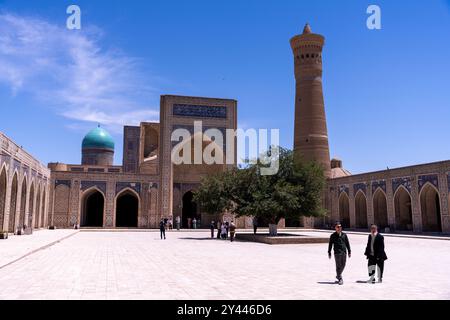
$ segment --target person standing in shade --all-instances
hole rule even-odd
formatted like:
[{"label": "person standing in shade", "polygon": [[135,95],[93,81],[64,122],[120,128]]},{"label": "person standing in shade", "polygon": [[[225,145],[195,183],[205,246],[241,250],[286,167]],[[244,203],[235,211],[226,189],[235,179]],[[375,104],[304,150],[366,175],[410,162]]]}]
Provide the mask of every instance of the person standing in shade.
[{"label": "person standing in shade", "polygon": [[163,219],[162,218],[159,225],[160,231],[160,235],[162,241],[163,238],[166,239],[165,231],[166,227]]},{"label": "person standing in shade", "polygon": [[197,221],[195,217],[194,217],[193,221],[192,219],[193,229],[195,229],[197,228]]},{"label": "person standing in shade", "polygon": [[176,227],[179,232],[181,225],[181,220],[180,216],[177,216],[176,219]]},{"label": "person standing in shade", "polygon": [[348,257],[351,258],[351,249],[349,241],[347,236],[342,230],[342,226],[340,222],[335,223],[335,231],[330,237],[328,249],[328,255],[331,260],[331,253],[332,247],[334,250],[334,254],[336,266],[336,275],[338,285],[343,285],[343,281],[342,274],[345,268],[347,256],[347,250],[348,252]]},{"label": "person standing in shade", "polygon": [[258,225],[258,219],[255,215],[255,217],[253,217],[253,225],[254,233],[256,236]]},{"label": "person standing in shade", "polygon": [[221,222],[219,221],[217,221],[217,239],[220,239],[221,235]]},{"label": "person standing in shade", "polygon": [[232,221],[229,227],[230,235],[230,241],[233,242],[235,237],[236,227],[233,221]]},{"label": "person standing in shade", "polygon": [[384,238],[378,231],[378,225],[372,224],[370,229],[371,233],[370,233],[365,251],[365,255],[368,260],[368,271],[370,279],[366,282],[375,284],[375,275],[377,269],[378,271],[378,282],[382,283],[383,274],[384,268],[384,261],[388,259],[386,253],[385,254]]},{"label": "person standing in shade", "polygon": [[227,235],[226,227],[225,223],[222,223],[221,226],[221,238],[225,240]]},{"label": "person standing in shade", "polygon": [[229,223],[228,221],[225,222],[226,234],[226,239],[228,239],[229,229],[230,224]]},{"label": "person standing in shade", "polygon": [[214,236],[214,231],[216,227],[215,223],[213,220],[210,225],[211,237],[213,240]]}]

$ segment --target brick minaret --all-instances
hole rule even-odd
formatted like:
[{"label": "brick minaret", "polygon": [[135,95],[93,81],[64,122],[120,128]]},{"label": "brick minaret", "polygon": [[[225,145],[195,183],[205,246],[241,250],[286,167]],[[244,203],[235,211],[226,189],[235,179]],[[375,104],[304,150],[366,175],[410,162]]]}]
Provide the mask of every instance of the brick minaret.
[{"label": "brick minaret", "polygon": [[324,37],[320,35],[312,33],[308,23],[303,30],[303,34],[293,37],[290,42],[294,54],[296,87],[295,114],[294,149],[296,156],[307,161],[314,160],[323,165],[326,177],[330,177],[331,171],[328,138],[322,86],[322,50],[324,43]]}]

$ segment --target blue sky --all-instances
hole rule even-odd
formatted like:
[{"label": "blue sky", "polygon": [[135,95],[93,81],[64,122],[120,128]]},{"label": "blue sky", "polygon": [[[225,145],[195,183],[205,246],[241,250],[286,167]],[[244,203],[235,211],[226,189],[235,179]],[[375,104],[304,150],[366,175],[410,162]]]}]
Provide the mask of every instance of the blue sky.
[{"label": "blue sky", "polygon": [[[239,125],[244,128],[280,128],[281,145],[291,148],[293,140],[294,92],[293,61],[288,39],[302,31],[304,24],[309,21],[313,30],[327,38],[323,54],[324,72],[324,91],[330,141],[331,155],[342,159],[346,168],[355,173],[449,159],[450,79],[450,1],[300,1],[211,0],[173,1],[88,1],[0,0],[0,129],[43,162],[53,161],[79,163],[81,140],[86,132],[100,122],[113,134],[116,142],[116,165],[121,163],[122,136],[121,127],[124,123],[135,124],[141,120],[158,120],[160,94],[174,94],[233,98],[239,101]],[[69,4],[78,4],[82,11],[82,31],[72,31],[65,29],[66,9]],[[382,30],[372,32],[366,28],[366,9],[371,4],[380,5],[382,12]]]}]

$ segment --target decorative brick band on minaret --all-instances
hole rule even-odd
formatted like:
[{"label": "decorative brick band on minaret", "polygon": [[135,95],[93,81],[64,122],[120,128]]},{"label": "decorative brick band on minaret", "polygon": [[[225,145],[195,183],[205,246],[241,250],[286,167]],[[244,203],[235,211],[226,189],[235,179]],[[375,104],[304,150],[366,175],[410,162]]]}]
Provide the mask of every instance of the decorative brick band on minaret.
[{"label": "decorative brick band on minaret", "polygon": [[323,165],[326,177],[330,177],[331,173],[327,127],[322,86],[322,50],[325,38],[321,35],[313,34],[309,25],[307,24],[304,29],[303,34],[295,36],[290,41],[294,56],[296,87],[295,114],[294,148],[295,156],[306,161],[314,160]]}]

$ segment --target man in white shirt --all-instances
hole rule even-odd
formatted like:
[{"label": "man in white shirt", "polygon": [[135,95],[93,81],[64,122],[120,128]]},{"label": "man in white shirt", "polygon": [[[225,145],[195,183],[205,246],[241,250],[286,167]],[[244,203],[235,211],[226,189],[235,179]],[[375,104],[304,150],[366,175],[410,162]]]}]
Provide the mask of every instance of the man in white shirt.
[{"label": "man in white shirt", "polygon": [[383,278],[384,265],[384,261],[387,260],[387,256],[385,252],[384,243],[384,237],[378,232],[378,228],[374,223],[370,228],[371,232],[369,235],[367,244],[365,254],[368,260],[368,270],[370,279],[367,281],[370,283],[375,283],[375,275],[377,269],[378,271],[378,282],[381,283]]}]

